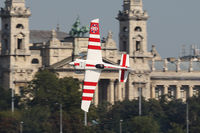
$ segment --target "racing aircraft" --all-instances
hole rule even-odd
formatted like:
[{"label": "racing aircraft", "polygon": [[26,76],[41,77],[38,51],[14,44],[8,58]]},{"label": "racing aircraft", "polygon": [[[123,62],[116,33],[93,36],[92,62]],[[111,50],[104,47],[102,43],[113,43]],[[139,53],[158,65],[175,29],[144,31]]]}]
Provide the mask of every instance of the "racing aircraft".
[{"label": "racing aircraft", "polygon": [[85,70],[84,81],[82,93],[82,98],[81,109],[86,112],[88,112],[90,105],[94,95],[96,86],[98,83],[99,78],[102,70],[107,69],[119,69],[119,81],[122,82],[126,82],[128,75],[129,71],[131,71],[131,69],[129,67],[129,55],[127,54],[122,54],[120,65],[121,66],[111,65],[113,64],[104,63],[102,59],[101,44],[99,26],[99,19],[95,19],[91,21],[90,26],[89,41],[87,55],[87,60],[77,59],[74,62],[68,63],[76,68],[75,69],[81,70]]}]

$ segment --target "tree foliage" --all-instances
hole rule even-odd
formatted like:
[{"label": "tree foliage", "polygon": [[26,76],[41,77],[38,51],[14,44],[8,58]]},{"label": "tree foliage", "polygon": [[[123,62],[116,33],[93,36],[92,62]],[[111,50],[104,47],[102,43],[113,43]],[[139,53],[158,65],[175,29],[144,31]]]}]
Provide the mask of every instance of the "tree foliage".
[{"label": "tree foliage", "polygon": [[127,130],[132,133],[158,133],[159,131],[159,126],[157,122],[151,117],[147,116],[135,116],[137,117],[133,117],[128,124],[128,126]]},{"label": "tree foliage", "polygon": [[1,91],[0,96],[0,110],[6,110],[10,108],[11,106],[11,90],[7,90],[1,87],[0,88],[0,93]]},{"label": "tree foliage", "polygon": [[[186,104],[180,100],[167,100],[165,95],[158,100],[152,99],[147,100],[142,99],[142,116],[138,116],[138,112],[139,100],[134,100],[130,101],[126,100],[122,102],[116,102],[114,105],[104,102],[96,108],[92,103],[88,117],[88,125],[86,128],[83,122],[84,116],[84,112],[80,110],[81,96],[80,83],[79,81],[69,77],[59,79],[56,73],[51,72],[47,70],[44,70],[37,73],[34,79],[30,82],[29,86],[22,91],[22,95],[14,100],[16,101],[16,107],[15,113],[10,113],[11,95],[11,90],[0,88],[0,133],[10,133],[19,132],[20,128],[20,122],[23,122],[23,131],[27,133],[52,133],[59,132],[60,128],[60,110],[62,104],[62,110],[63,132],[72,133],[119,133],[120,125],[121,125],[123,133],[182,133],[186,132]],[[196,96],[188,99],[187,101],[189,105],[190,132],[193,133],[200,132],[200,97]]]}]

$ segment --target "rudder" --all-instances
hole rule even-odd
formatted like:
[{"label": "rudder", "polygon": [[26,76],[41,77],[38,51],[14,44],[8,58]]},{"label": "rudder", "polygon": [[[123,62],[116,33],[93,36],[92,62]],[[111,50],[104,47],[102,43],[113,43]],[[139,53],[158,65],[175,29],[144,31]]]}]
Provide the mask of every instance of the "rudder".
[{"label": "rudder", "polygon": [[120,66],[125,68],[125,69],[120,69],[119,72],[119,78],[120,82],[126,82],[127,80],[128,75],[129,73],[128,69],[126,69],[127,68],[130,66],[129,61],[129,55],[127,54],[122,54],[120,65]]}]

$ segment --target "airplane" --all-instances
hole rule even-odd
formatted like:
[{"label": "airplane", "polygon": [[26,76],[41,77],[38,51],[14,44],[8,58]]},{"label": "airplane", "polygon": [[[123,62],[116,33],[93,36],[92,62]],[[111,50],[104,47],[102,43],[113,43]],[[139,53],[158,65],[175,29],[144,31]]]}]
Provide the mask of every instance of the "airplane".
[{"label": "airplane", "polygon": [[88,112],[90,105],[94,95],[96,86],[98,83],[99,78],[102,70],[114,69],[118,69],[119,71],[119,81],[122,82],[126,82],[127,80],[128,74],[131,70],[131,68],[129,66],[129,55],[127,54],[122,54],[120,65],[121,66],[118,66],[110,64],[103,62],[102,58],[101,47],[100,33],[99,26],[99,19],[95,19],[90,22],[89,45],[88,43],[87,59],[85,60],[81,59],[77,59],[74,61],[69,63],[69,64],[74,66],[75,69],[81,70],[85,70],[84,81],[82,93],[82,98],[81,109],[86,112]]}]

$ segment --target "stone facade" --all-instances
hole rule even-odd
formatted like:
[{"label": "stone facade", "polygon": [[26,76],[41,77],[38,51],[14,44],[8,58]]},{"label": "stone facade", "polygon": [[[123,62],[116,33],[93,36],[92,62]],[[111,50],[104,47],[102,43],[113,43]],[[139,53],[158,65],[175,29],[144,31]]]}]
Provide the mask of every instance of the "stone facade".
[{"label": "stone facade", "polygon": [[[138,98],[139,88],[142,90],[142,96],[147,99],[152,98],[158,98],[163,95],[168,95],[168,98],[172,97],[185,99],[198,94],[200,87],[200,62],[191,60],[189,61],[183,61],[179,59],[169,60],[161,58],[154,45],[153,44],[151,52],[148,52],[147,47],[147,24],[148,16],[147,12],[143,10],[143,4],[142,0],[123,0],[123,10],[118,13],[117,19],[119,22],[120,27],[119,38],[119,51],[115,42],[112,38],[112,32],[108,32],[107,38],[102,39],[102,53],[104,62],[107,62],[115,65],[119,64],[122,53],[128,53],[130,56],[130,65],[133,70],[129,75],[127,83],[119,83],[117,70],[104,70],[101,75],[93,102],[96,106],[106,100],[112,104],[116,101],[122,101],[126,99],[132,100]],[[68,76],[71,76],[82,81],[84,78],[84,71],[76,70],[68,64],[75,59],[80,58],[86,58],[88,41],[88,37],[71,37],[65,33],[56,30],[48,31],[29,31],[29,18],[31,14],[30,10],[26,8],[24,0],[5,0],[5,7],[1,9],[0,16],[2,21],[1,32],[0,77],[0,81],[4,88],[13,88],[17,94],[20,94],[20,90],[26,86],[28,82],[32,80],[36,72],[40,69],[49,69],[57,72],[60,78]]]}]

